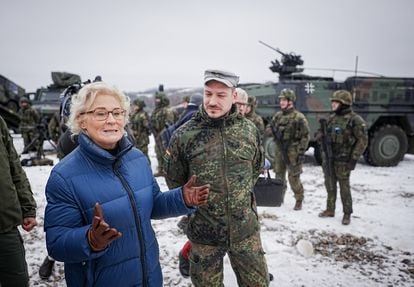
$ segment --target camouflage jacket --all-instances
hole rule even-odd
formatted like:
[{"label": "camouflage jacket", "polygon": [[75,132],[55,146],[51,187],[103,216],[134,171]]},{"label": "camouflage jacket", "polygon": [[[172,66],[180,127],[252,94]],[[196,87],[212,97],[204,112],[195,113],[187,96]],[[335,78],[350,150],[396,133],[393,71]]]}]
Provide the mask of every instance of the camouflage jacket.
[{"label": "camouflage jacket", "polygon": [[176,130],[171,139],[169,148],[166,153],[166,180],[171,187],[184,185],[193,174],[197,176],[197,185],[210,184],[210,192],[207,206],[198,207],[196,212],[192,214],[189,220],[187,235],[190,240],[203,244],[214,245],[228,245],[243,240],[259,230],[259,226],[255,203],[252,194],[253,187],[258,177],[264,161],[263,151],[259,133],[254,124],[237,113],[234,105],[229,116],[219,119],[210,119],[201,105],[199,110],[192,119]]},{"label": "camouflage jacket", "polygon": [[16,151],[13,144],[13,140],[9,133],[7,126],[4,120],[0,116],[0,200],[0,233],[8,232],[9,231],[22,223],[23,218],[36,216],[36,203],[32,193],[30,185],[26,175],[21,165],[19,156]]},{"label": "camouflage jacket", "polygon": [[162,130],[168,125],[170,125],[174,123],[176,117],[173,111],[167,107],[165,105],[164,107],[156,108],[151,115],[151,130],[154,134],[156,136],[161,133]]},{"label": "camouflage jacket", "polygon": [[57,112],[55,113],[54,113],[50,120],[48,124],[48,130],[50,138],[55,142],[57,142],[60,136],[61,132],[59,117],[59,113]]},{"label": "camouflage jacket", "polygon": [[310,138],[310,132],[308,122],[304,115],[300,112],[293,108],[294,109],[290,109],[278,112],[272,117],[271,124],[275,130],[281,133],[283,141],[283,143],[287,145],[289,150],[295,149],[297,154],[304,154],[308,146]]},{"label": "camouflage jacket", "polygon": [[26,107],[28,108],[22,108],[19,110],[20,122],[20,128],[22,128],[24,132],[25,131],[28,129],[33,128],[39,123],[39,116],[37,112],[31,107]]},{"label": "camouflage jacket", "polygon": [[260,134],[262,139],[263,139],[265,130],[264,122],[262,118],[253,110],[250,113],[246,114],[246,118],[252,121],[255,125],[259,131]]},{"label": "camouflage jacket", "polygon": [[136,144],[135,145],[139,148],[145,146],[147,146],[149,143],[150,128],[149,127],[149,119],[148,115],[145,111],[141,110],[136,113],[132,114],[130,118],[130,126],[133,132]]},{"label": "camouflage jacket", "polygon": [[343,110],[341,114],[332,114],[329,119],[327,125],[327,130],[332,142],[332,150],[334,157],[334,159],[340,162],[348,162],[351,160],[358,160],[366,148],[368,141],[367,127],[365,121],[357,114],[350,108]]}]

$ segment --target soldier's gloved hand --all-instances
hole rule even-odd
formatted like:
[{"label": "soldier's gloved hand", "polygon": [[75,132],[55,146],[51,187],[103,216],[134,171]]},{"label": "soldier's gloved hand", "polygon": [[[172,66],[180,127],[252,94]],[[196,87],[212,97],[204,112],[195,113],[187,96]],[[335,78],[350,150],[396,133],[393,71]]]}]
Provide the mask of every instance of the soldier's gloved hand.
[{"label": "soldier's gloved hand", "polygon": [[346,165],[347,169],[350,170],[354,170],[357,163],[357,160],[351,159]]},{"label": "soldier's gloved hand", "polygon": [[298,158],[297,160],[299,164],[303,164],[305,161],[305,155],[304,154],[300,154],[299,153]]},{"label": "soldier's gloved hand", "polygon": [[103,216],[103,212],[98,202],[97,204],[96,202],[94,210],[94,216],[91,227],[88,232],[88,239],[90,247],[94,251],[100,251],[104,249],[113,241],[121,237],[123,235],[115,229],[110,227],[105,221]]},{"label": "soldier's gloved hand", "polygon": [[194,186],[194,185],[196,181],[196,177],[194,174],[189,180],[182,188],[182,192],[185,203],[188,206],[198,206],[207,204],[210,184],[208,184],[201,186]]}]

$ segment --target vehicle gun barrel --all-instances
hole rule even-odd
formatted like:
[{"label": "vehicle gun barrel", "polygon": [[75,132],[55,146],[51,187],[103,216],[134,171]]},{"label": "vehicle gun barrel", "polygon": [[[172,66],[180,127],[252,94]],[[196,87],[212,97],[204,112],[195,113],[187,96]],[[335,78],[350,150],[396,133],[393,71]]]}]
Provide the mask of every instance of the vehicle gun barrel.
[{"label": "vehicle gun barrel", "polygon": [[259,43],[277,52],[283,56],[286,56],[286,54],[282,52],[279,48],[275,48],[268,44],[260,40],[259,39]]}]

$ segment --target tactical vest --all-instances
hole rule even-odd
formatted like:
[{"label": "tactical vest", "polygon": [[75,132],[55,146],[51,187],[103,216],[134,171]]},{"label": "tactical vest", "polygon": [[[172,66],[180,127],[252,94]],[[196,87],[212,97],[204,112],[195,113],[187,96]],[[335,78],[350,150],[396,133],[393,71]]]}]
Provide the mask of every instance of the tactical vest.
[{"label": "tactical vest", "polygon": [[281,133],[282,135],[283,142],[287,144],[292,142],[299,141],[302,137],[302,130],[300,120],[302,120],[299,113],[295,110],[283,113],[282,110],[276,114],[273,122],[275,129]]},{"label": "tactical vest", "polygon": [[335,160],[346,162],[350,160],[353,148],[357,140],[354,135],[353,129],[355,124],[354,121],[354,117],[357,115],[353,112],[342,115],[335,115],[330,118],[328,122],[327,131],[330,136],[332,144],[332,149],[334,156]]}]

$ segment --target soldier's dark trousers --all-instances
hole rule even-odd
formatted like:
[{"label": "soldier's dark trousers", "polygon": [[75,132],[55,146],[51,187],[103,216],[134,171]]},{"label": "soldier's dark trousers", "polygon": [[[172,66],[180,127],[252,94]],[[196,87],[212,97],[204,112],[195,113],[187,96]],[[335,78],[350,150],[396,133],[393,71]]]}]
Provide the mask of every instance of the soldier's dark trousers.
[{"label": "soldier's dark trousers", "polygon": [[223,259],[226,253],[228,254],[232,268],[236,275],[238,286],[246,287],[251,286],[262,287],[269,286],[269,277],[266,263],[260,239],[259,232],[249,237],[238,243],[232,243],[230,247],[222,246],[215,246],[199,244],[192,242],[192,249],[190,255],[190,274],[193,285],[197,287],[219,287],[223,286]]},{"label": "soldier's dark trousers", "polygon": [[[22,132],[22,136],[24,143],[24,147],[28,146],[33,140],[34,138],[34,134],[31,132]],[[35,144],[31,147],[30,151],[36,150],[36,146]]]},{"label": "soldier's dark trousers", "polygon": [[352,214],[353,210],[352,205],[352,197],[350,187],[350,170],[346,167],[345,163],[334,163],[334,171],[333,177],[330,177],[325,164],[323,164],[324,177],[325,181],[325,186],[328,194],[327,201],[327,211],[335,211],[337,194],[337,182],[339,185],[340,193],[343,209],[343,213],[348,214]]},{"label": "soldier's dark trousers", "polygon": [[6,233],[0,233],[0,287],[22,287],[29,286],[29,280],[27,266],[25,258],[25,251],[22,238],[17,228],[15,228],[10,231]]}]

